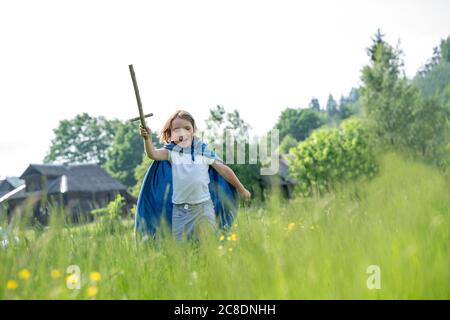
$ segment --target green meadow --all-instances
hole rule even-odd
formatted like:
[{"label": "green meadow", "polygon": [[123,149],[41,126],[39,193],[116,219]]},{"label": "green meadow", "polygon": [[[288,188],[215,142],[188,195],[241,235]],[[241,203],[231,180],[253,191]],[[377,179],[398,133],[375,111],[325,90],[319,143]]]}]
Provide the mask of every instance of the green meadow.
[{"label": "green meadow", "polygon": [[[299,197],[286,201],[274,194],[264,206],[241,207],[235,224],[228,233],[209,235],[198,244],[188,242],[176,243],[166,229],[158,243],[135,241],[132,219],[125,219],[116,223],[97,222],[74,226],[64,224],[61,210],[54,210],[51,225],[47,228],[30,228],[26,222],[16,220],[10,225],[2,224],[4,233],[8,235],[8,244],[4,241],[0,250],[0,299],[450,299],[449,273],[448,230],[450,207],[450,187],[448,178],[434,167],[391,153],[380,158],[380,171],[373,179],[358,179],[321,196]],[[371,286],[374,275],[369,266],[378,266],[378,287]],[[68,266],[79,266],[79,276],[67,272]]]}]

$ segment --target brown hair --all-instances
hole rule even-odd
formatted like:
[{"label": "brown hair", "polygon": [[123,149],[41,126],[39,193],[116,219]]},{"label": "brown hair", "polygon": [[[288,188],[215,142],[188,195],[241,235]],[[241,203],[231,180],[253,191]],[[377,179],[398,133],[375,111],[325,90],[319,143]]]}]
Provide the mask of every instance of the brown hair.
[{"label": "brown hair", "polygon": [[182,110],[177,110],[166,122],[162,129],[161,128],[159,136],[161,143],[169,143],[170,141],[171,133],[171,129],[172,123],[174,119],[178,118],[186,120],[190,122],[193,128],[194,132],[195,132],[197,128],[196,129],[195,121],[191,114],[189,112]]}]

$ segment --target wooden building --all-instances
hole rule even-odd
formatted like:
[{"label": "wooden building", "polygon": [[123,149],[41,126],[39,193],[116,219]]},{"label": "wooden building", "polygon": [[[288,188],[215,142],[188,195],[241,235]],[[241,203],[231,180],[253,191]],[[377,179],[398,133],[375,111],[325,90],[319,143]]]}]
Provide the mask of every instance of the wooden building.
[{"label": "wooden building", "polygon": [[282,197],[287,198],[293,198],[293,192],[297,181],[289,175],[289,165],[287,160],[281,155],[279,157],[279,163],[278,172],[273,175],[261,175],[260,182],[265,192],[264,199],[270,193],[273,187],[278,187]]},{"label": "wooden building", "polygon": [[24,180],[20,179],[17,177],[5,177],[4,179],[0,179],[0,198],[11,191],[17,188],[25,183]]},{"label": "wooden building", "polygon": [[92,209],[104,207],[119,194],[125,198],[127,211],[136,203],[136,199],[127,192],[127,187],[111,176],[97,164],[81,164],[73,165],[63,164],[59,165],[51,164],[30,164],[19,178],[24,180],[25,184],[18,187],[12,190],[0,197],[0,204],[7,208],[6,209],[9,219],[16,209],[21,209],[25,206],[31,204],[33,211],[33,219],[43,224],[47,224],[50,205],[59,205],[67,209],[71,214],[74,220],[77,221],[81,218],[91,219],[92,218],[90,213]]}]

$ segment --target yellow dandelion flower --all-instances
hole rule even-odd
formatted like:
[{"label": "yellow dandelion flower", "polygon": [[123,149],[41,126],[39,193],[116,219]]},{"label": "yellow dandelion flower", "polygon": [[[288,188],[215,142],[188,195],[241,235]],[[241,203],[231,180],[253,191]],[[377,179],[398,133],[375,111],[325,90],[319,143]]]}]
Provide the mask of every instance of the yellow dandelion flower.
[{"label": "yellow dandelion flower", "polygon": [[231,241],[237,241],[237,234],[233,233],[230,237]]},{"label": "yellow dandelion flower", "polygon": [[80,280],[78,275],[74,273],[69,275],[66,278],[66,282],[71,285],[76,285]]},{"label": "yellow dandelion flower", "polygon": [[91,272],[90,275],[90,280],[96,282],[100,281],[101,280],[101,276],[100,272],[94,271],[96,272]]},{"label": "yellow dandelion flower", "polygon": [[28,280],[31,274],[29,270],[24,268],[25,269],[20,270],[18,274],[19,278],[24,280]]},{"label": "yellow dandelion flower", "polygon": [[18,285],[18,283],[14,280],[8,280],[6,286],[7,289],[9,290],[13,290],[17,289]]},{"label": "yellow dandelion flower", "polygon": [[221,241],[223,241],[225,239],[224,235],[221,235],[219,239]]},{"label": "yellow dandelion flower", "polygon": [[57,278],[61,277],[61,272],[59,270],[55,269],[51,270],[51,276],[53,279],[57,279]]},{"label": "yellow dandelion flower", "polygon": [[89,286],[86,291],[88,297],[92,297],[96,296],[98,292],[98,288],[95,286]]},{"label": "yellow dandelion flower", "polygon": [[289,223],[287,227],[288,231],[290,231],[294,229],[295,225],[296,224],[292,222],[290,223]]}]

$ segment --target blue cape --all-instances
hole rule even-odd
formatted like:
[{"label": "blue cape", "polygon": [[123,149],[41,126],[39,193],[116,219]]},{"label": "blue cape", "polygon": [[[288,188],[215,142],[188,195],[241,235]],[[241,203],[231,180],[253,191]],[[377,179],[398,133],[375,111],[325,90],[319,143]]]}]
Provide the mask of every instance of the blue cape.
[{"label": "blue cape", "polygon": [[[169,227],[171,227],[172,217],[172,195],[173,189],[171,163],[167,160],[158,161],[154,160],[150,166],[144,178],[137,201],[135,227],[135,232],[144,235],[149,235],[155,238],[156,232],[163,218]],[[239,200],[236,189],[228,182],[211,166],[209,166],[209,176],[210,178],[209,189],[212,201],[215,209],[215,213],[221,229],[226,229],[231,226],[236,216]],[[206,144],[196,137],[194,137],[191,147],[183,148],[172,142],[163,146],[168,150],[183,153],[190,153],[193,161],[196,155],[204,155],[222,161],[216,153],[208,148]]]}]

